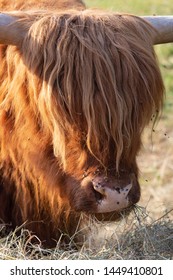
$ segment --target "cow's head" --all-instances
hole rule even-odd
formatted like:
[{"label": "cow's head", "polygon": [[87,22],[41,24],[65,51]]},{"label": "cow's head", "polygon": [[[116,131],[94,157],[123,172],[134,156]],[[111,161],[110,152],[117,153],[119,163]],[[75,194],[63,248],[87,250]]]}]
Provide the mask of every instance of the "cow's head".
[{"label": "cow's head", "polygon": [[[63,173],[61,195],[68,198],[70,206],[75,210],[96,213],[118,212],[138,202],[140,195],[140,189],[138,181],[138,170],[136,158],[141,145],[141,133],[153,114],[157,115],[162,105],[163,93],[163,84],[152,46],[156,43],[161,43],[162,33],[157,33],[145,20],[129,15],[107,14],[87,11],[51,14],[22,13],[0,14],[0,43],[18,46],[26,68],[40,79],[35,96],[42,123],[49,132],[54,154]],[[151,21],[156,28],[155,18]],[[170,40],[168,35],[163,41]]]}]

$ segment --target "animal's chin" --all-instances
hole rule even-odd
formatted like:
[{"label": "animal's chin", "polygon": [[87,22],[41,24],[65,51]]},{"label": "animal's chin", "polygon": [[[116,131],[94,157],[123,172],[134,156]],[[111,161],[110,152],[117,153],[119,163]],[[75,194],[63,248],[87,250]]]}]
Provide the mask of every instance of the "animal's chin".
[{"label": "animal's chin", "polygon": [[135,207],[135,205],[133,205],[129,207],[120,211],[114,211],[106,213],[94,213],[93,216],[99,221],[105,222],[108,221],[118,221],[129,215],[133,210]]}]

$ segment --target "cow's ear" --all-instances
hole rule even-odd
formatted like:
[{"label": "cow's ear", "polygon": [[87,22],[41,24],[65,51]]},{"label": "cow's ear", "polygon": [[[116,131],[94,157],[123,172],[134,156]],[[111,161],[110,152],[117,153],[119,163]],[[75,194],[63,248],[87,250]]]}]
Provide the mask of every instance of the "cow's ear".
[{"label": "cow's ear", "polygon": [[26,33],[26,27],[21,20],[21,16],[16,12],[17,13],[10,12],[12,13],[0,13],[0,44],[11,45],[20,46]]}]

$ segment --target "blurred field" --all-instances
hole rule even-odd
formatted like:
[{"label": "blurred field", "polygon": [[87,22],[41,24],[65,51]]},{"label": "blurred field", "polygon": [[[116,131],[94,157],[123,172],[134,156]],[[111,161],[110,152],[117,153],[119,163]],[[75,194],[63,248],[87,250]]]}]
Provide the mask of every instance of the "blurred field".
[{"label": "blurred field", "polygon": [[[153,132],[150,126],[145,131],[143,137],[143,147],[138,158],[140,170],[140,181],[142,190],[142,194],[139,206],[128,218],[125,218],[120,222],[112,224],[90,224],[90,237],[80,250],[76,251],[72,249],[69,251],[61,250],[58,245],[54,250],[44,250],[38,245],[34,246],[30,244],[32,236],[29,232],[24,230],[20,236],[16,236],[16,232],[10,233],[6,238],[4,235],[5,228],[2,224],[0,228],[1,237],[0,242],[0,259],[98,259],[173,259],[173,116],[173,44],[169,44],[155,47],[165,84],[166,97],[162,116]],[[143,1],[137,0],[86,0],[87,7],[95,7],[111,11],[132,13],[136,15],[150,15],[154,14],[167,15],[173,14],[173,2],[168,0],[147,0]]]}]

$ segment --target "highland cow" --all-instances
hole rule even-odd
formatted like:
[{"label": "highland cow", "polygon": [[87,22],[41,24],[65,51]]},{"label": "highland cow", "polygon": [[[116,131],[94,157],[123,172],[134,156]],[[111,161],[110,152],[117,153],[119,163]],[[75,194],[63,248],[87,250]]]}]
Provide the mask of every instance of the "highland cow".
[{"label": "highland cow", "polygon": [[[94,215],[98,218],[116,220],[124,209],[132,209],[134,204],[138,202],[140,195],[140,188],[138,180],[138,169],[136,158],[141,146],[141,134],[153,115],[157,116],[162,106],[164,93],[164,88],[160,72],[153,48],[154,40],[159,41],[157,31],[144,19],[135,16],[87,10],[81,1],[22,1],[14,1],[16,6],[7,6],[8,1],[0,1],[1,10],[12,10],[16,8],[24,11],[0,14],[0,85],[0,219],[7,223],[11,223],[14,228],[24,223],[27,228],[37,235],[44,244],[54,246],[62,234],[62,241],[69,243],[69,239],[75,232],[80,223],[81,212],[85,217]],[[71,2],[78,5],[76,9],[70,10],[65,9]]]}]

